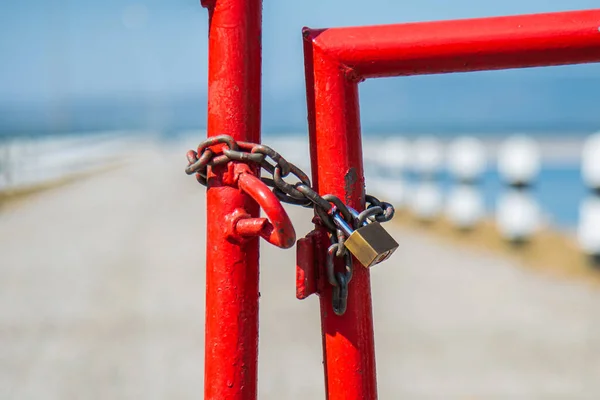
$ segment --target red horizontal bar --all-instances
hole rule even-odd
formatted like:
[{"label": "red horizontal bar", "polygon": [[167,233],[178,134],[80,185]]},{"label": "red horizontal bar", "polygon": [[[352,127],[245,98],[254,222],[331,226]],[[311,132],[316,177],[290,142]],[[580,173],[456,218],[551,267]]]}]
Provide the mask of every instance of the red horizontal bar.
[{"label": "red horizontal bar", "polygon": [[600,9],[594,10],[446,21],[358,27],[322,29],[318,30],[306,29],[304,34],[312,39],[315,52],[322,51],[325,57],[346,67],[352,72],[351,78],[358,79],[373,77],[399,76],[502,69],[600,62]]}]

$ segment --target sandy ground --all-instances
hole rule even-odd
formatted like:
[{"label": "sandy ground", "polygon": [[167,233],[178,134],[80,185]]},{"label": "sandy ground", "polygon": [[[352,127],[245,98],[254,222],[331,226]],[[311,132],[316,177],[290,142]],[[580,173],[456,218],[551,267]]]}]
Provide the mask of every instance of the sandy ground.
[{"label": "sandy ground", "polygon": [[[15,206],[0,211],[0,399],[202,399],[203,373],[204,275],[204,189],[183,173],[185,147],[158,151],[158,146],[130,159],[129,165],[32,197]],[[492,253],[478,252],[447,244],[427,234],[396,226],[391,230],[401,245],[393,259],[372,269],[379,391],[381,399],[599,399],[600,389],[600,292],[588,286],[535,273]],[[324,399],[317,298],[295,300],[294,251],[277,249],[263,243],[261,278],[261,331],[259,379],[260,399]],[[309,216],[305,210],[289,209],[300,237],[310,229]]]}]

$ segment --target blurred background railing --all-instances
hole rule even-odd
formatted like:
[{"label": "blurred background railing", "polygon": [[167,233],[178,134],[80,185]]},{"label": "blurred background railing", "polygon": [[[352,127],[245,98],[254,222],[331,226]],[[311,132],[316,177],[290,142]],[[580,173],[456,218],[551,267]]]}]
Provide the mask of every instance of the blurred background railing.
[{"label": "blurred background railing", "polygon": [[[39,135],[27,135],[9,136],[0,141],[0,192],[18,192],[26,190],[33,190],[36,186],[51,184],[72,176],[94,172],[123,160],[123,158],[134,145],[134,133],[130,132],[111,131],[107,132],[92,133],[86,132],[82,133]],[[145,141],[150,137],[144,135]]]}]

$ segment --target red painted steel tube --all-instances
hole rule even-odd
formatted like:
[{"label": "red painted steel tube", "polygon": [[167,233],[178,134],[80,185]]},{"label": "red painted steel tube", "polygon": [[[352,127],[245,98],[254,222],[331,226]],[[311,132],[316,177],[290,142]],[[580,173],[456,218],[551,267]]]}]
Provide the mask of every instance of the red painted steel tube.
[{"label": "red painted steel tube", "polygon": [[309,30],[307,34],[312,37],[315,50],[323,53],[329,59],[347,67],[352,79],[378,77],[445,73],[586,63],[600,61],[600,9],[593,10],[487,18],[389,25]]},{"label": "red painted steel tube", "polygon": [[[338,64],[325,58],[323,54],[313,50],[312,43],[306,40],[305,44],[310,145],[313,181],[321,194],[330,193],[339,197],[352,207],[361,211],[364,207],[364,187],[357,83],[349,81]],[[376,399],[375,360],[369,271],[355,260],[353,279],[349,286],[347,310],[343,316],[336,316],[332,310],[331,285],[324,285],[319,293],[321,306],[325,377],[327,398],[333,400]]]},{"label": "red painted steel tube", "polygon": [[[313,180],[320,194],[331,193],[340,197],[356,209],[363,209],[364,195],[358,91],[357,84],[366,78],[473,71],[596,62],[600,61],[600,10],[493,18],[363,27],[303,30],[309,130]],[[320,293],[326,390],[329,400],[377,399],[375,360],[369,271],[355,262],[355,274],[349,289],[347,314],[336,316],[331,310],[331,289],[327,284]]]},{"label": "red painted steel tube", "polygon": [[[243,209],[253,218],[259,217],[259,207],[250,197],[236,188],[223,183],[223,174],[227,173],[227,166],[220,166],[208,171],[207,212],[206,314],[205,343],[205,400],[251,400],[257,397],[258,313],[258,281],[259,237],[249,238],[240,244],[229,240],[223,226],[225,219],[237,210]],[[261,66],[261,38],[262,0],[203,0],[201,4],[209,10],[209,48],[208,137],[225,133],[240,141],[260,142]]]}]

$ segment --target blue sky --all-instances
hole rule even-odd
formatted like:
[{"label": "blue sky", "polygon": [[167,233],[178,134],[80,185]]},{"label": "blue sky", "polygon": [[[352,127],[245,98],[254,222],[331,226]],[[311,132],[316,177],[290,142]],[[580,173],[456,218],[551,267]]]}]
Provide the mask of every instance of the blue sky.
[{"label": "blue sky", "polygon": [[[0,8],[0,101],[25,101],[83,97],[138,96],[172,96],[206,91],[206,53],[207,14],[198,1],[168,0],[129,1],[125,0],[1,0]],[[318,27],[375,24],[581,9],[598,7],[598,0],[507,0],[503,1],[473,0],[421,0],[417,1],[385,0],[306,0],[300,1],[264,0],[264,76],[263,83],[266,96],[295,92],[302,93],[303,73],[300,31],[302,26]],[[600,77],[598,65],[548,69],[544,73],[550,75],[570,74]]]}]

